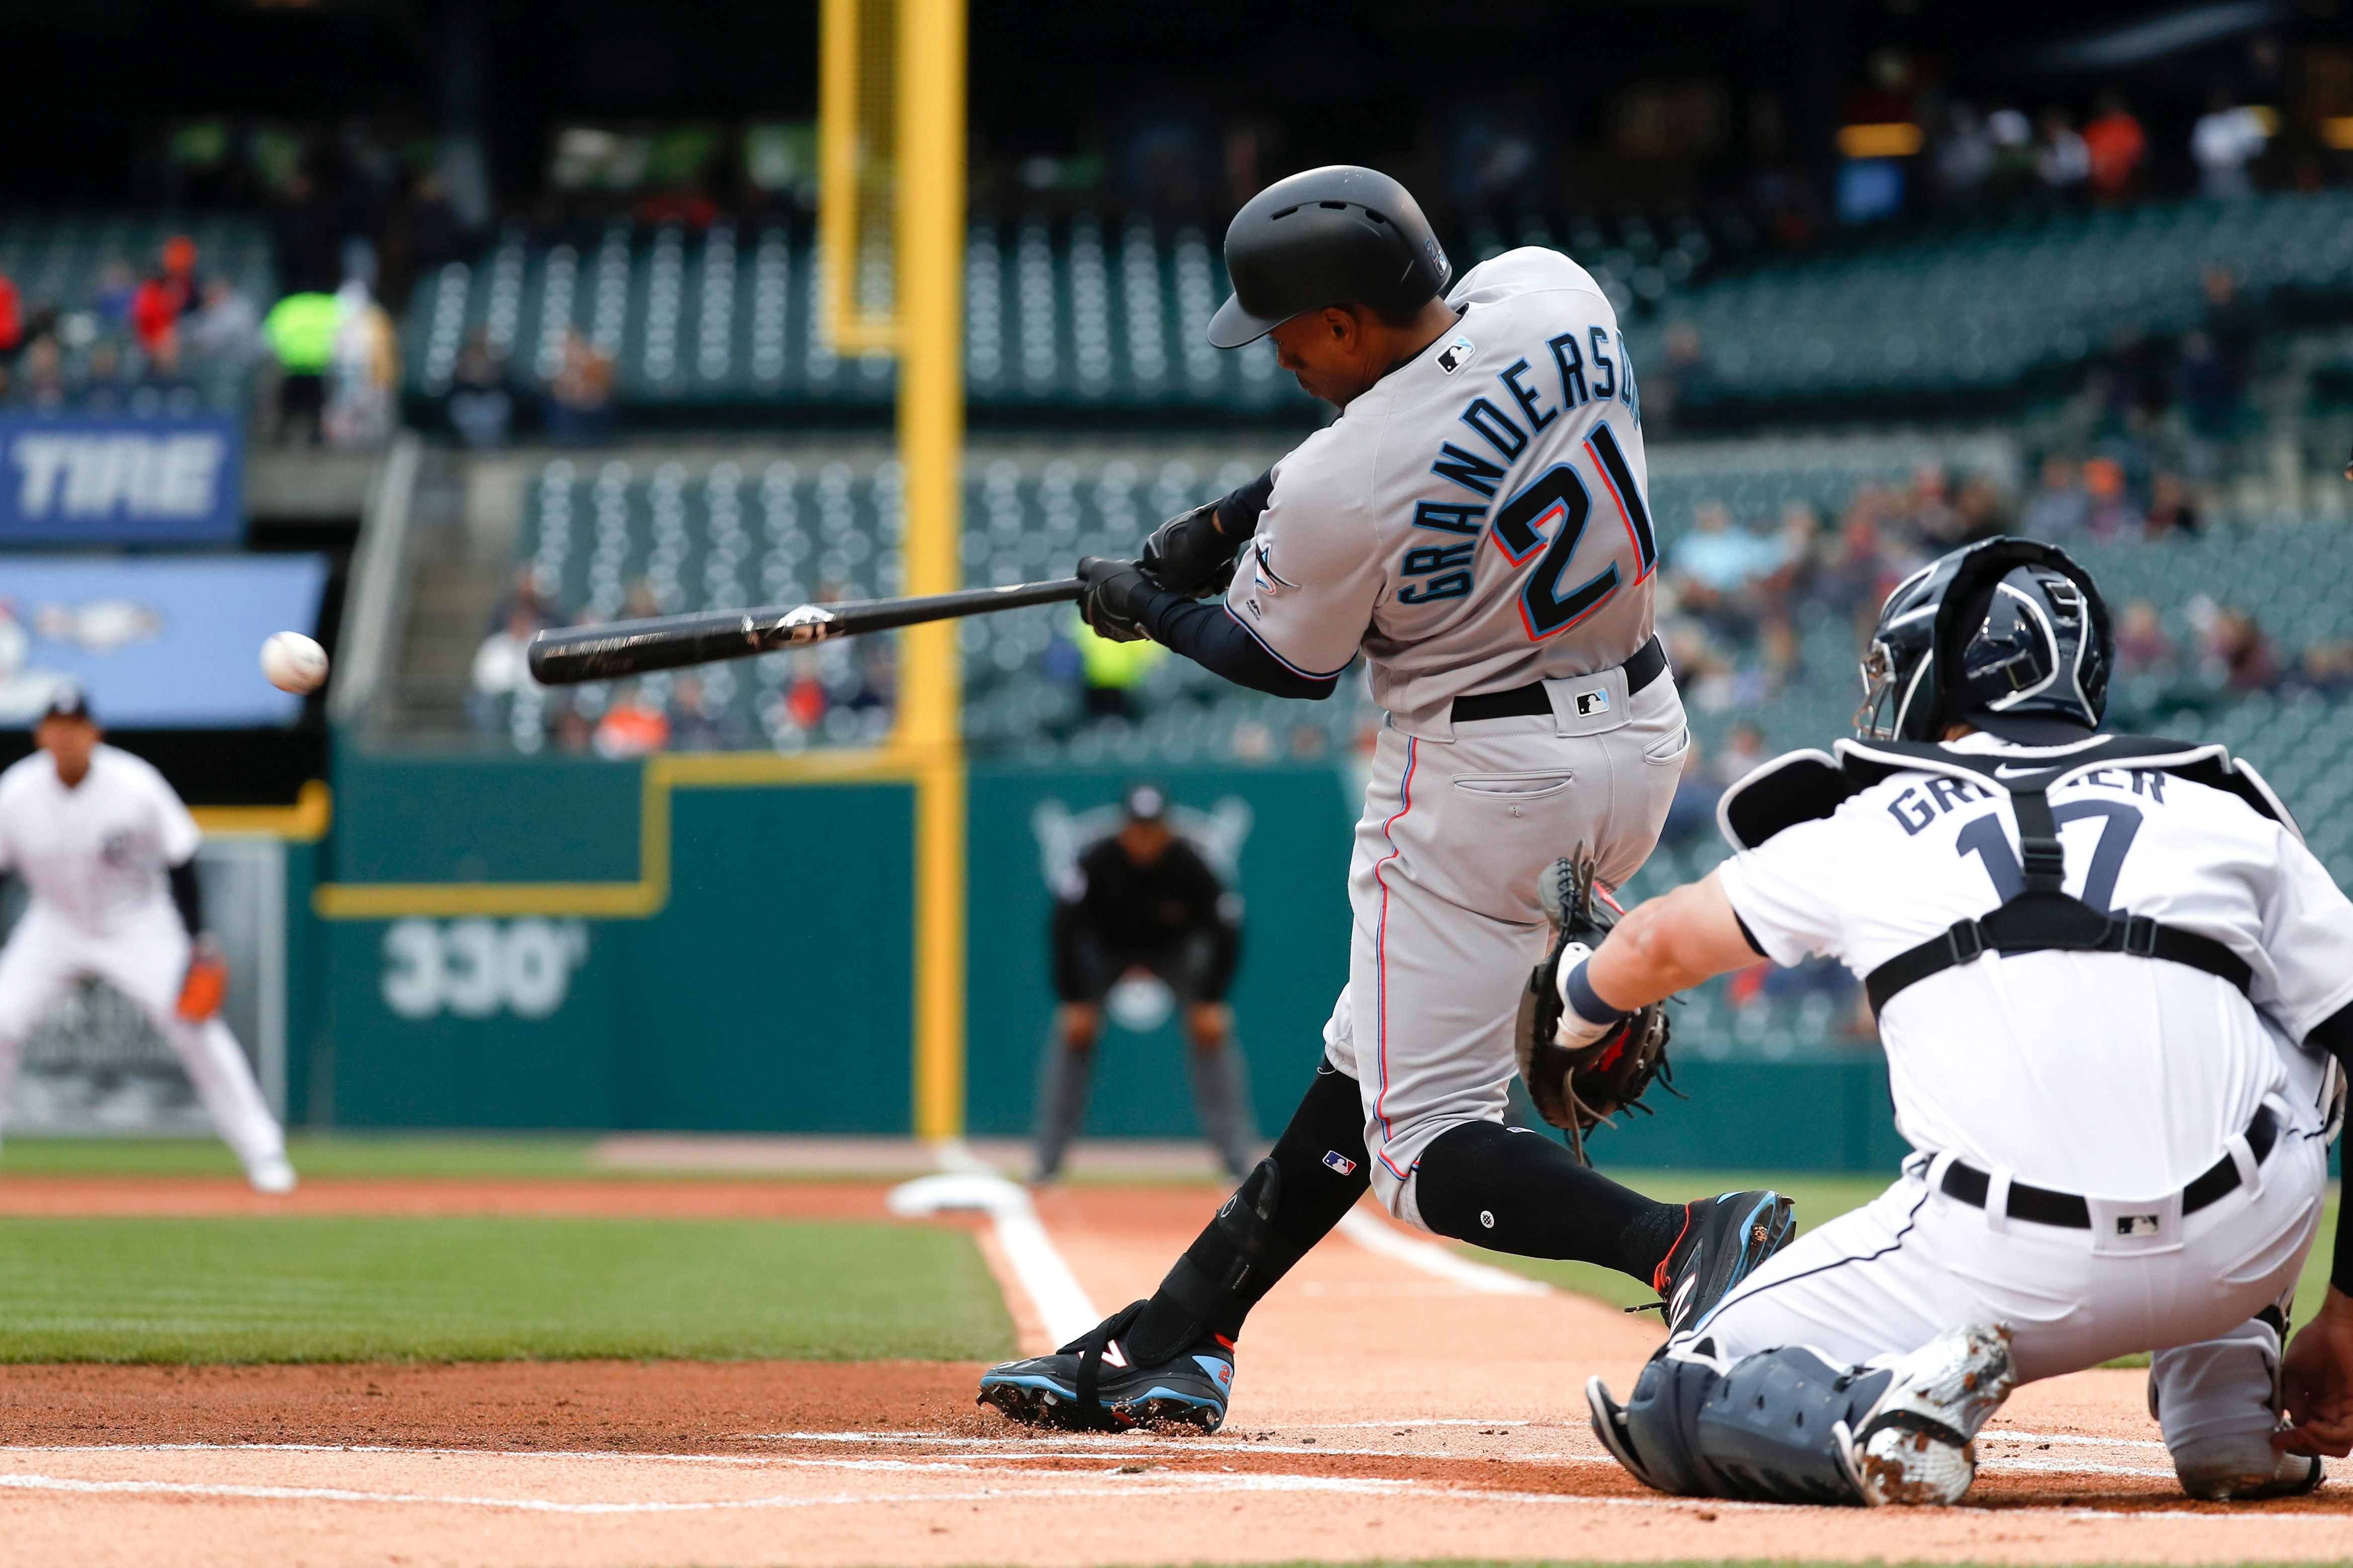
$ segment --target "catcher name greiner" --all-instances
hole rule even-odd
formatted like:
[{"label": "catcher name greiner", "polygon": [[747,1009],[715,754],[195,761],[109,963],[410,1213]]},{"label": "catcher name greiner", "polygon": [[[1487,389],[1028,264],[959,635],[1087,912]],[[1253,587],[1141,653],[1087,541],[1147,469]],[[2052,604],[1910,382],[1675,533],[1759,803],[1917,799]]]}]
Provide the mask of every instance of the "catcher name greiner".
[{"label": "catcher name greiner", "polygon": [[1620,1011],[1757,960],[1836,956],[1861,976],[1879,1013],[1899,1127],[1916,1150],[1879,1200],[1812,1230],[1674,1334],[1620,1406],[1596,1378],[1588,1388],[1597,1434],[1636,1478],[1669,1492],[1790,1501],[1952,1502],[1974,1478],[1973,1436],[2015,1384],[2152,1351],[2150,1395],[2184,1488],[2200,1498],[2264,1498],[2319,1485],[2320,1455],[2353,1448],[2353,1256],[2341,1215],[2327,1304],[2282,1357],[2284,1315],[2320,1218],[2327,1145],[2342,1115],[2340,1064],[2353,1060],[2353,910],[2263,781],[2217,746],[2097,733],[2112,653],[2106,614],[2087,574],[2050,546],[1998,538],[1944,557],[1899,586],[1881,615],[1861,740],[1781,759],[1726,793],[1720,816],[1737,853],[1707,879],[1635,908],[1589,956],[1560,970],[1558,1045],[1575,1049],[1622,1026]]}]

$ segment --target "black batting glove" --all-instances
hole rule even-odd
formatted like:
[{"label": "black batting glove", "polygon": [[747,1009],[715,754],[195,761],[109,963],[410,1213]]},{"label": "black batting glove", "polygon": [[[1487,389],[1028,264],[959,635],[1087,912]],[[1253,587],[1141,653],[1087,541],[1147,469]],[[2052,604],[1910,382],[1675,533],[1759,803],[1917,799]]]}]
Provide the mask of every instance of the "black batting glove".
[{"label": "black batting glove", "polygon": [[1210,502],[1161,523],[1145,542],[1140,565],[1144,574],[1161,589],[1196,598],[1226,592],[1236,569],[1238,544],[1219,526],[1217,502]]},{"label": "black batting glove", "polygon": [[1157,590],[1135,561],[1086,556],[1079,561],[1076,573],[1085,584],[1079,601],[1080,615],[1086,625],[1099,636],[1114,642],[1146,640],[1140,618]]}]

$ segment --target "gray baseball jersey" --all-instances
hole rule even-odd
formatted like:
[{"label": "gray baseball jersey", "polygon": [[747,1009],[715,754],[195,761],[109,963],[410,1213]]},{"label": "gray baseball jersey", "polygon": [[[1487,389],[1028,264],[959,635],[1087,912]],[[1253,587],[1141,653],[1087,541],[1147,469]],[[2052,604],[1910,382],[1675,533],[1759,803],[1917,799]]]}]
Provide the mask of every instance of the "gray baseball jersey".
[{"label": "gray baseball jersey", "polygon": [[1275,466],[1271,498],[1228,597],[1228,609],[1273,657],[1303,675],[1330,676],[1365,652],[1374,696],[1409,735],[1451,740],[1451,700],[1460,695],[1590,673],[1623,663],[1651,636],[1656,558],[1635,379],[1611,306],[1585,269],[1559,252],[1526,247],[1472,268],[1447,298],[1461,313],[1457,329],[1382,379]]}]

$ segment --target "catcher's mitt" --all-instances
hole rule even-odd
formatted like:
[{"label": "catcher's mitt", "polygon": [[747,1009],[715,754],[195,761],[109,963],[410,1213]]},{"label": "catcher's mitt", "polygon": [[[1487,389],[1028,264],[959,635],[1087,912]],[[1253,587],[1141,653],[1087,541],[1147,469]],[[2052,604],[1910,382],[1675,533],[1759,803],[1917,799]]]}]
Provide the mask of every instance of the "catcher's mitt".
[{"label": "catcher's mitt", "polygon": [[1540,898],[1556,936],[1546,958],[1534,969],[1520,1003],[1516,1034],[1517,1062],[1535,1105],[1546,1121],[1567,1131],[1573,1153],[1588,1164],[1583,1136],[1620,1110],[1635,1109],[1655,1079],[1673,1092],[1666,1053],[1669,1027],[1662,1004],[1654,1003],[1634,1011],[1603,1039],[1572,1051],[1556,1041],[1563,1006],[1558,985],[1558,972],[1599,947],[1617,918],[1612,907],[1596,896],[1597,863],[1579,844],[1576,851],[1547,868],[1540,881]]}]

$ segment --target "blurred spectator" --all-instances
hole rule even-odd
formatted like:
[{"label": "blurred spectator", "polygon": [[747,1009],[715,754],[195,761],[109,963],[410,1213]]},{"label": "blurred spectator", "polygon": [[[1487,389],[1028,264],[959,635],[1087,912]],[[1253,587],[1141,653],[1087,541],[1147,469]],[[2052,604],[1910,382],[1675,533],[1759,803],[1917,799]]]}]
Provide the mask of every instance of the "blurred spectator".
[{"label": "blurred spectator", "polygon": [[512,601],[502,624],[482,641],[472,660],[467,710],[478,731],[493,734],[503,731],[506,721],[502,710],[506,700],[532,684],[526,656],[530,638],[543,625],[527,604]]},{"label": "blurred spectator", "polygon": [[477,449],[494,449],[507,445],[514,405],[507,386],[504,367],[491,347],[487,331],[479,330],[470,337],[456,361],[447,410],[451,425],[466,446]]},{"label": "blurred spectator", "polygon": [[1987,138],[1993,153],[1993,171],[1990,184],[1996,195],[2016,197],[2026,190],[2035,176],[2036,155],[2032,126],[2026,114],[2013,107],[2001,106],[1989,113],[1986,122]]},{"label": "blurred spectator", "polygon": [[555,722],[555,743],[560,750],[567,753],[581,754],[590,752],[594,742],[595,726],[575,703],[568,701],[562,705]]},{"label": "blurred spectator", "polygon": [[1704,620],[1716,634],[1745,642],[1756,628],[1754,587],[1780,565],[1780,552],[1774,543],[1733,525],[1728,510],[1719,502],[1708,501],[1694,509],[1692,531],[1675,542],[1669,552],[1669,576],[1681,609]]},{"label": "blurred spectator", "polygon": [[2340,695],[2353,689],[2353,641],[2324,641],[2307,648],[2285,683],[2325,695]]},{"label": "blurred spectator", "polygon": [[2083,137],[2074,130],[2071,116],[2062,108],[2047,108],[2040,117],[2035,168],[2038,178],[2046,190],[2062,198],[2072,197],[2082,189],[2091,172],[2091,158]]},{"label": "blurred spectator", "polygon": [[2021,513],[2020,529],[2025,536],[2063,545],[2084,531],[2092,503],[2081,484],[2077,466],[2062,453],[2047,454],[2042,464],[2040,482]]},{"label": "blurred spectator", "polygon": [[1761,730],[1752,722],[1742,721],[1733,724],[1726,733],[1723,746],[1715,759],[1711,771],[1712,780],[1719,789],[1725,789],[1739,782],[1771,759]]},{"label": "blurred spectator", "polygon": [[674,718],[671,730],[672,743],[681,751],[714,751],[737,749],[743,745],[747,732],[740,716],[729,708],[712,700],[702,679],[689,672],[677,677],[672,688],[670,706]]},{"label": "blurred spectator", "polygon": [[25,326],[20,295],[16,284],[4,271],[0,271],[0,363],[10,362],[24,344]]},{"label": "blurred spectator", "polygon": [[45,333],[34,338],[21,358],[11,400],[17,405],[39,411],[54,411],[65,407],[69,395],[63,373],[63,355],[56,336]]},{"label": "blurred spectator", "polygon": [[547,388],[546,427],[549,438],[560,446],[582,447],[599,445],[610,439],[615,425],[615,373],[612,359],[599,353],[576,329],[566,334],[560,367]]},{"label": "blurred spectator", "polygon": [[1940,463],[1922,463],[1915,468],[1910,493],[1905,500],[1906,521],[1912,536],[1938,550],[1957,542],[1962,521],[1950,501],[1948,476]]},{"label": "blurred spectator", "polygon": [[2084,465],[2084,481],[2089,502],[2085,519],[2085,531],[2094,540],[2105,541],[2116,538],[2137,521],[2132,517],[2126,498],[2125,475],[2121,464],[2112,458],[2103,457],[2091,459]]},{"label": "blurred spectator", "polygon": [[187,353],[209,363],[242,369],[262,350],[261,323],[255,307],[226,277],[216,277],[206,281],[198,307],[183,320],[181,337]]},{"label": "blurred spectator", "polygon": [[1995,172],[1996,148],[1983,119],[1970,104],[1954,101],[1947,110],[1945,125],[1936,142],[1935,160],[1937,180],[1948,204],[1964,208],[1973,205]]},{"label": "blurred spectator", "polygon": [[298,292],[284,297],[274,305],[261,325],[264,337],[277,361],[280,374],[278,440],[314,444],[322,437],[327,375],[333,364],[342,310],[334,295],[316,292]]},{"label": "blurred spectator", "polygon": [[1990,538],[2006,531],[2006,508],[2000,488],[1987,475],[1972,475],[1964,480],[1954,500],[1955,525],[1948,542],[1957,544]]},{"label": "blurred spectator", "polygon": [[131,383],[124,370],[121,349],[111,341],[100,341],[90,351],[74,403],[81,411],[92,414],[111,414],[122,412],[129,403]]},{"label": "blurred spectator", "polygon": [[2118,203],[2132,195],[2147,150],[2147,139],[2139,121],[2131,114],[2121,93],[2112,89],[2101,93],[2097,115],[2084,127],[2082,137],[2087,153],[2089,183],[2094,198],[2105,203]]},{"label": "blurred spectator", "polygon": [[201,293],[195,270],[197,253],[194,241],[185,235],[174,235],[163,245],[160,269],[137,285],[128,308],[129,323],[140,346],[150,352],[176,328],[181,317],[195,306]]},{"label": "blurred spectator", "polygon": [[2210,96],[2208,111],[2194,123],[2189,150],[2200,172],[2200,194],[2213,199],[2243,196],[2253,189],[2246,167],[2263,153],[2269,138],[2264,117],[2254,109],[2236,105],[2229,94],[2219,89]]},{"label": "blurred spectator", "polygon": [[2173,534],[2194,536],[2199,531],[2199,516],[2179,475],[2169,471],[2159,471],[2152,480],[2150,504],[2144,520],[2145,536],[2153,542]]},{"label": "blurred spectator", "polygon": [[1674,851],[1715,838],[1716,805],[1722,792],[1704,761],[1704,748],[1696,735],[1692,736],[1683,756],[1676,788],[1661,836],[1661,846]]},{"label": "blurred spectator", "polygon": [[102,267],[92,297],[92,310],[102,328],[120,333],[128,331],[132,302],[138,288],[138,278],[130,266],[120,261],[111,261]]},{"label": "blurred spectator", "polygon": [[597,755],[611,760],[630,760],[660,752],[670,744],[670,722],[659,705],[647,697],[637,682],[623,685],[596,727],[592,747]]},{"label": "blurred spectator", "polygon": [[2145,596],[2128,601],[2116,623],[2115,637],[2119,668],[2127,675],[2153,673],[2170,667],[2174,651],[2155,604]]},{"label": "blurred spectator", "polygon": [[347,279],[334,296],[338,311],[332,350],[332,372],[322,418],[325,436],[331,445],[347,449],[377,447],[389,438],[394,422],[394,400],[399,379],[399,354],[395,329],[388,313],[375,301],[367,284],[358,278]]},{"label": "blurred spectator", "polygon": [[[565,624],[565,618],[553,598],[543,589],[537,569],[528,564],[517,570],[512,586],[500,601],[491,618],[492,631],[510,626],[521,616],[533,630],[555,628]],[[647,613],[659,614],[659,609]]]},{"label": "blurred spectator", "polygon": [[2179,398],[2191,428],[2200,434],[2218,437],[2228,434],[2236,421],[2241,386],[2233,367],[2225,359],[2211,333],[2200,329],[2183,335],[2177,369]]},{"label": "blurred spectator", "polygon": [[1642,386],[1645,416],[1671,424],[1680,411],[1705,405],[1713,392],[1702,342],[1696,328],[1688,322],[1677,322],[1668,328],[1661,364],[1646,374]]},{"label": "blurred spectator", "polygon": [[2263,690],[2277,683],[2281,670],[2269,640],[2252,614],[2234,606],[2225,606],[2215,613],[2208,633],[2207,661],[2209,671],[2235,692]]},{"label": "blurred spectator", "polygon": [[2258,315],[2242,298],[2235,273],[2227,266],[2218,263],[2209,267],[2202,279],[2202,287],[2206,299],[2204,331],[2211,339],[2215,350],[2236,384],[2242,386],[2253,367],[2253,358],[2263,326]]},{"label": "blurred spectator", "polygon": [[183,414],[194,409],[195,389],[183,369],[179,335],[174,331],[166,333],[153,346],[141,371],[137,386],[129,394],[132,411],[145,416],[158,413]]},{"label": "blurred spectator", "polygon": [[1852,616],[1857,621],[1858,642],[1874,621],[1881,605],[1902,574],[1902,560],[1882,534],[1885,508],[1883,493],[1873,487],[1862,487],[1850,502],[1831,559],[1820,579],[1821,595],[1831,607]]},{"label": "blurred spectator", "polygon": [[1118,643],[1101,637],[1072,617],[1071,635],[1080,653],[1082,711],[1090,718],[1119,717],[1133,720],[1142,715],[1136,689],[1167,650],[1150,640]]}]

